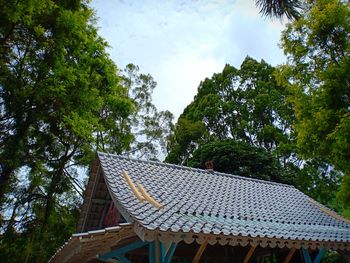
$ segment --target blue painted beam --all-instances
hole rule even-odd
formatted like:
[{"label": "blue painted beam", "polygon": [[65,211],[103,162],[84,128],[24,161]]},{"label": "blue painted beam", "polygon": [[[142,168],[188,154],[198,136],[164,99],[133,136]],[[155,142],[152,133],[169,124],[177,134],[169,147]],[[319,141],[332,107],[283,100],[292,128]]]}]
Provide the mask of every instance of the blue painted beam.
[{"label": "blue painted beam", "polygon": [[165,247],[164,243],[161,242],[160,245],[160,250],[161,258],[161,262],[164,263],[164,262],[166,255],[165,251]]},{"label": "blue painted beam", "polygon": [[324,256],[326,255],[327,251],[326,249],[323,249],[319,250],[319,251],[316,257],[313,262],[314,263],[319,263]]},{"label": "blue painted beam", "polygon": [[174,253],[177,246],[177,245],[178,244],[173,242],[170,246],[168,251],[165,257],[164,262],[165,263],[170,263],[172,257]]},{"label": "blue painted beam", "polygon": [[99,256],[99,258],[104,259],[108,259],[119,256],[124,256],[124,254],[136,249],[146,246],[149,243],[147,242],[142,241],[138,241],[130,244],[107,253]]},{"label": "blue painted beam", "polygon": [[160,242],[160,260],[161,258],[160,262],[163,263],[164,263],[165,258],[166,254],[165,256],[166,253],[165,252],[165,247],[164,243]]},{"label": "blue painted beam", "polygon": [[149,244],[149,262],[151,263],[155,263],[155,244],[156,243],[152,242],[150,243]]},{"label": "blue painted beam", "polygon": [[317,255],[313,261],[312,261],[309,253],[308,250],[303,248],[302,250],[304,257],[306,263],[320,263],[321,259],[324,257],[327,252],[327,251],[328,250],[324,249],[319,250],[318,254]]},{"label": "blue painted beam", "polygon": [[307,249],[302,248],[303,255],[306,263],[312,263],[310,256],[310,255]]},{"label": "blue painted beam", "polygon": [[124,255],[120,255],[116,256],[118,260],[122,263],[133,263],[131,261],[127,259]]}]

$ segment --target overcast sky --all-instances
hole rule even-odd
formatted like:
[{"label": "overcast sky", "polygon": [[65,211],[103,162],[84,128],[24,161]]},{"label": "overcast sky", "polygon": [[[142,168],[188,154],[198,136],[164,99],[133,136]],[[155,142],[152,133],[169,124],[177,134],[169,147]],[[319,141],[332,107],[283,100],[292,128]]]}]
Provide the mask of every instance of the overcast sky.
[{"label": "overcast sky", "polygon": [[96,12],[100,34],[107,40],[110,46],[109,53],[119,68],[123,68],[129,63],[133,63],[139,66],[142,73],[150,73],[158,84],[154,92],[154,102],[159,109],[172,111],[176,118],[191,101],[196,93],[199,82],[207,77],[211,77],[214,73],[221,72],[226,62],[238,68],[247,55],[259,60],[263,59],[273,65],[282,64],[285,60],[283,53],[278,46],[281,31],[285,27],[279,20],[274,21],[260,16],[253,0],[165,0],[92,0],[92,6]]}]

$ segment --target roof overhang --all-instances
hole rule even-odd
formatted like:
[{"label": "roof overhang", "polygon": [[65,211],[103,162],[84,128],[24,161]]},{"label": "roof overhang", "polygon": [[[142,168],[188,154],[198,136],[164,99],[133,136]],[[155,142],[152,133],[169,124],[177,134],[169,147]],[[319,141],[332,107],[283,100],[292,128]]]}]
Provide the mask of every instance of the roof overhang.
[{"label": "roof overhang", "polygon": [[239,245],[244,247],[248,245],[256,247],[257,246],[264,248],[268,247],[275,248],[275,247],[293,249],[291,248],[300,249],[302,248],[316,250],[327,249],[338,251],[350,251],[350,244],[346,242],[319,241],[282,239],[281,238],[242,236],[240,235],[236,236],[220,234],[213,234],[195,233],[192,231],[186,232],[180,231],[176,232],[156,230],[151,231],[139,224],[135,223],[134,230],[141,240],[151,242],[157,240],[166,243],[171,242],[178,243],[182,241],[188,244],[195,242],[201,244],[208,242],[209,245],[219,244],[223,246],[228,245],[233,246],[237,246]]},{"label": "roof overhang", "polygon": [[124,241],[137,236],[135,235],[133,224],[125,223],[114,227],[106,228],[101,230],[91,231],[83,233],[73,234],[71,238],[53,255],[49,262],[51,263],[68,262],[66,263],[75,262],[86,262],[97,257],[99,255],[106,253],[110,251]]}]

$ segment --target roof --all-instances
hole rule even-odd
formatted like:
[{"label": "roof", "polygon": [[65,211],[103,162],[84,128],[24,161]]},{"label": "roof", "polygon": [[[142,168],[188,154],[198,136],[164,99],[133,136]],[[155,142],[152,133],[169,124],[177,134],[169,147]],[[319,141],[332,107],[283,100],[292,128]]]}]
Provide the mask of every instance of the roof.
[{"label": "roof", "polygon": [[118,226],[108,228],[94,231],[90,231],[83,233],[74,234],[51,258],[49,262],[51,263],[60,262],[87,262],[92,259],[96,258],[96,254],[103,254],[110,251],[112,247],[119,245],[123,240],[137,236],[133,230],[133,225],[129,223],[125,223]]},{"label": "roof", "polygon": [[[179,242],[183,240],[188,243],[195,241],[199,243],[209,240],[210,245],[215,243],[237,245],[256,244],[273,247],[305,247],[318,248],[323,247],[335,249],[350,249],[350,226],[349,222],[315,201],[294,187],[289,185],[254,179],[227,174],[152,161],[142,161],[111,154],[98,153],[104,179],[110,194],[116,205],[125,218],[134,223],[134,228],[141,239],[151,241],[157,238]],[[126,170],[134,183],[142,185],[152,198],[161,204],[164,208],[158,209],[149,202],[140,202],[131,190],[121,173]]]}]

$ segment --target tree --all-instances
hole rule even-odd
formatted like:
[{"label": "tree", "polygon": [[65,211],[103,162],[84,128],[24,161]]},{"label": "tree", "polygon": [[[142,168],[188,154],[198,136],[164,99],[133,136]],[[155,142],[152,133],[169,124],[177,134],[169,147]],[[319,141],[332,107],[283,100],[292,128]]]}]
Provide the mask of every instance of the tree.
[{"label": "tree", "polygon": [[[70,235],[73,228],[78,209],[78,201],[72,187],[81,187],[76,178],[76,168],[90,162],[95,150],[100,148],[100,141],[96,141],[96,134],[100,131],[106,131],[105,137],[117,133],[116,143],[120,149],[127,149],[131,143],[129,127],[122,122],[134,111],[134,103],[128,96],[127,89],[123,87],[115,65],[110,59],[105,50],[107,43],[98,36],[91,10],[85,1],[34,1],[0,1],[0,97],[0,158],[1,162],[0,191],[3,235],[0,243],[1,254],[9,256],[3,260],[13,260],[32,262],[46,261],[48,256]],[[22,251],[21,258],[11,256],[15,247]],[[57,234],[59,225],[65,230]],[[10,211],[11,217],[6,216]]]},{"label": "tree", "polygon": [[[32,169],[43,168],[49,171],[59,171],[62,175],[64,166],[71,162],[80,162],[91,154],[91,144],[94,139],[93,135],[100,127],[99,114],[104,114],[106,108],[113,109],[114,116],[126,117],[132,112],[132,102],[127,96],[126,90],[120,85],[114,64],[105,51],[106,43],[98,35],[92,23],[92,12],[83,1],[65,1],[57,3],[53,1],[25,1],[13,2],[3,1],[1,13],[1,26],[0,73],[1,114],[0,147],[1,171],[0,196],[3,197],[5,185],[19,167],[27,166]],[[123,140],[121,148],[126,146],[129,141]]]},{"label": "tree", "polygon": [[330,167],[328,163],[323,160],[317,159],[305,160],[300,157],[296,147],[296,133],[294,127],[295,116],[292,105],[289,101],[290,92],[288,88],[278,84],[275,75],[275,68],[263,61],[259,62],[247,56],[239,70],[227,64],[221,73],[214,74],[212,78],[201,82],[194,100],[186,107],[175,126],[174,132],[169,141],[166,161],[174,163],[204,168],[205,161],[212,160],[216,171],[226,172],[243,176],[275,181],[291,184],[321,202],[339,210],[342,209],[334,203],[335,191],[339,186],[340,173]]},{"label": "tree", "polygon": [[274,75],[274,68],[263,61],[259,62],[247,56],[239,70],[227,64],[222,73],[216,74],[210,79],[205,79],[200,85],[193,102],[188,105],[180,117],[175,129],[175,133],[169,145],[170,149],[167,161],[185,163],[199,144],[213,140],[231,139],[244,142],[256,147],[263,148],[271,152],[284,163],[293,159],[293,151],[295,138],[292,126],[293,113],[290,104],[286,101],[287,89],[277,85]]},{"label": "tree", "polygon": [[156,107],[152,102],[152,93],[157,84],[150,74],[143,74],[139,72],[139,67],[129,63],[121,74],[123,82],[123,86],[127,88],[129,98],[131,98],[135,108],[128,120],[130,123],[131,131],[134,139],[131,143],[130,148],[125,154],[136,156],[138,158],[144,158],[156,160],[161,156],[165,154],[167,139],[173,128],[172,119],[173,121],[173,114],[169,111],[158,111]]},{"label": "tree", "polygon": [[280,171],[281,171],[279,162],[265,149],[256,147],[244,142],[234,141],[230,139],[224,139],[226,140],[212,141],[207,143],[199,146],[199,147],[188,162],[191,167],[205,168],[205,164],[208,160],[213,162],[215,171],[228,173],[242,176],[275,181],[282,181]]},{"label": "tree", "polygon": [[302,1],[298,0],[282,0],[284,1],[278,0],[255,0],[256,6],[260,8],[260,13],[264,16],[272,17],[281,18],[285,15],[288,19],[298,19],[300,16],[300,11],[302,10],[303,4],[302,6]]},{"label": "tree", "polygon": [[130,154],[151,158],[158,157],[171,127],[172,113],[165,111],[159,112],[152,103],[151,94],[156,84],[150,75],[140,74],[136,66],[129,65],[124,73],[119,71],[106,52],[107,43],[98,35],[92,11],[85,1],[74,0],[62,1],[0,1],[0,95],[0,198],[1,213],[0,220],[0,253],[4,262],[46,262],[55,251],[74,231],[79,211],[83,187],[78,172],[87,167],[95,156],[96,149],[108,152]]},{"label": "tree", "polygon": [[324,160],[346,174],[342,188],[344,200],[350,200],[350,185],[347,179],[350,175],[350,61],[350,10],[348,2],[333,0],[317,0],[310,3],[304,17],[288,25],[287,29],[283,32],[281,44],[288,59],[288,63],[280,68],[280,81],[290,88],[292,95],[290,99],[294,106],[296,118],[295,126],[298,136],[298,147],[303,158],[316,158]]}]

